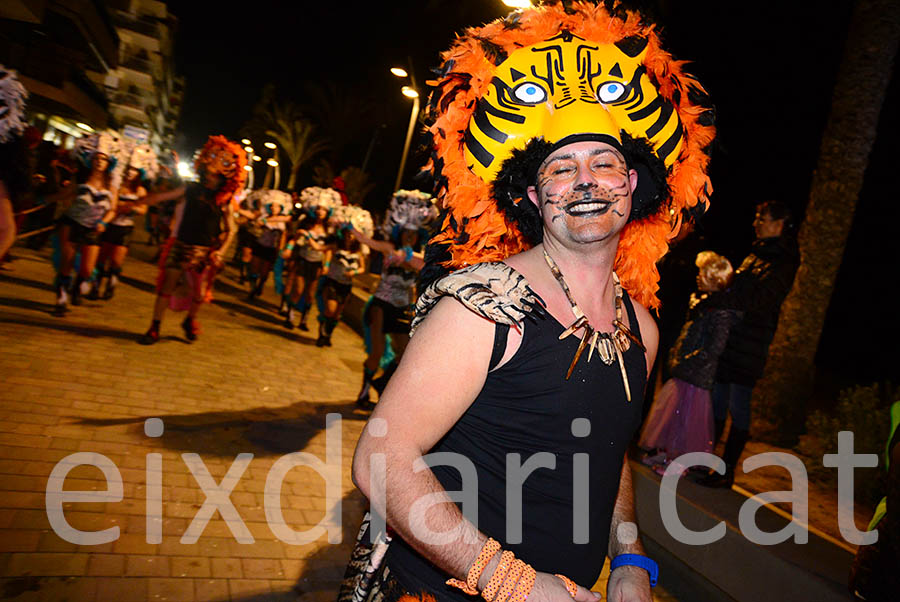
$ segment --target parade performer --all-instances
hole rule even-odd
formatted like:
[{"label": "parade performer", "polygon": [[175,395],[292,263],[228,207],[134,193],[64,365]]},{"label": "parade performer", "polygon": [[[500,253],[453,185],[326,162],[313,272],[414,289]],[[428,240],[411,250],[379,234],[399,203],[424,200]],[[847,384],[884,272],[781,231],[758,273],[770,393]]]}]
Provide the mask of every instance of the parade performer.
[{"label": "parade performer", "polygon": [[157,293],[151,326],[138,342],[144,345],[155,344],[159,339],[159,331],[162,318],[181,279],[185,278],[190,295],[187,316],[181,325],[188,341],[196,340],[198,332],[196,317],[201,305],[211,300],[214,276],[223,266],[223,254],[234,234],[234,196],[242,188],[246,175],[246,154],[239,145],[222,136],[210,136],[196,160],[194,167],[200,181],[156,196],[148,204],[178,198],[172,229],[173,235],[168,241],[160,259],[160,269],[157,281]]},{"label": "parade performer", "polygon": [[25,101],[28,93],[19,81],[15,72],[0,65],[0,264],[16,238],[16,227],[13,208],[25,195],[28,189],[28,168],[24,145],[21,136],[27,124],[25,120]]},{"label": "parade performer", "polygon": [[[383,255],[381,275],[377,288],[365,306],[363,317],[367,355],[363,365],[363,381],[355,403],[364,409],[371,410],[370,389],[374,387],[380,394],[395,371],[408,343],[417,275],[424,265],[424,256],[419,250],[426,241],[427,227],[437,216],[437,210],[429,194],[416,190],[399,190],[393,195],[382,229],[389,241],[375,240],[356,229],[351,231],[358,241]],[[385,367],[382,376],[375,378],[387,346],[387,336],[394,356]]]},{"label": "parade performer", "polygon": [[120,276],[135,223],[135,216],[144,216],[148,207],[140,201],[149,193],[147,189],[155,180],[159,170],[156,154],[148,144],[130,144],[126,142],[124,146],[123,161],[125,168],[118,191],[118,199],[115,217],[100,237],[101,245],[98,263],[101,269],[100,278],[93,283],[89,298],[98,298],[101,281],[106,278],[106,286],[102,294],[102,299],[112,299]]},{"label": "parade performer", "polygon": [[[724,294],[732,280],[734,271],[728,259],[711,251],[703,251],[696,256],[698,290],[690,296],[687,318],[669,356],[669,369],[673,376],[664,383],[656,397],[643,428],[639,445],[649,453],[641,460],[661,475],[681,455],[692,452],[713,453],[714,426],[711,394],[719,357],[725,346],[730,329],[741,318],[741,313],[729,307]],[[685,467],[676,464],[675,470],[683,474]]]},{"label": "parade performer", "polygon": [[368,211],[354,205],[345,205],[337,208],[333,220],[339,224],[336,230],[335,239],[326,259],[326,272],[317,290],[317,302],[321,303],[319,309],[319,334],[316,346],[331,346],[331,336],[341,316],[352,289],[352,278],[365,272],[366,257],[361,245],[350,232],[353,227],[371,235],[373,231],[371,216]]},{"label": "parade performer", "polygon": [[93,273],[100,251],[100,237],[116,214],[118,182],[114,182],[113,174],[119,158],[121,141],[117,132],[107,131],[83,137],[76,141],[72,153],[79,163],[79,171],[64,202],[71,202],[60,219],[57,231],[61,251],[56,282],[57,298],[54,314],[60,316],[66,314],[71,278],[70,273],[75,263],[76,253],[81,253],[77,279],[71,289],[71,305],[81,305],[81,294],[89,292],[92,285]]},{"label": "parade performer", "polygon": [[290,330],[294,328],[295,310],[300,313],[299,329],[308,332],[307,318],[316,284],[321,273],[325,254],[327,247],[326,240],[329,234],[327,223],[335,208],[341,205],[341,196],[334,188],[308,187],[301,191],[300,200],[307,217],[299,226],[296,238],[287,244],[286,250],[293,252],[293,264],[288,276],[285,288],[285,301],[288,307],[288,312],[283,325]]},{"label": "parade performer", "polygon": [[250,207],[258,208],[258,216],[254,221],[256,235],[251,242],[252,256],[249,273],[250,288],[249,299],[251,300],[262,294],[264,285],[278,257],[279,252],[285,243],[286,227],[293,203],[289,193],[277,190],[266,189],[255,191],[247,196]]},{"label": "parade performer", "polygon": [[640,423],[642,394],[657,345],[656,327],[646,307],[656,307],[657,264],[678,231],[685,208],[708,202],[707,154],[714,135],[713,114],[702,86],[662,49],[653,24],[614,3],[549,2],[465,32],[444,55],[430,104],[434,142],[433,168],[439,203],[445,211],[441,230],[430,241],[423,278],[434,281],[419,296],[411,343],[361,436],[353,462],[353,479],[396,534],[382,558],[381,525],[370,526],[354,553],[339,601],[373,593],[388,602],[409,594],[428,594],[441,601],[470,602],[479,592],[486,600],[587,601],[607,555],[611,558],[607,595],[609,602],[649,602],[658,570],[645,555],[636,529],[631,474],[624,453]]}]

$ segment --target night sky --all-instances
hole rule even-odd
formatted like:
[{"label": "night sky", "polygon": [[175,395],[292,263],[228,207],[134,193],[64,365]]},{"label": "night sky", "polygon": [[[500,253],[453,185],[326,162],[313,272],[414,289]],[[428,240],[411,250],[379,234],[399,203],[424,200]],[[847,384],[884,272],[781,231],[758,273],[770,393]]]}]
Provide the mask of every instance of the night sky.
[{"label": "night sky", "polygon": [[[212,133],[236,137],[266,83],[275,83],[279,96],[303,102],[308,81],[331,86],[363,104],[348,125],[353,139],[328,155],[337,168],[361,165],[374,133],[378,131],[368,170],[378,185],[364,205],[377,210],[386,204],[398,166],[411,105],[399,92],[404,83],[387,72],[391,66],[412,62],[420,88],[457,32],[508,13],[500,0],[401,0],[389,2],[281,2],[262,0],[244,3],[241,10],[221,11],[223,4],[171,0],[168,7],[180,20],[176,46],[176,69],[188,79],[177,150],[190,153]],[[691,70],[706,87],[716,105],[719,131],[710,171],[715,189],[710,209],[700,228],[706,247],[727,255],[737,267],[752,239],[753,204],[769,198],[781,199],[802,218],[850,17],[850,3],[791,2],[781,3],[724,2],[720,0],[648,0],[636,3],[661,24],[664,43],[676,58],[692,60]],[[894,377],[900,358],[895,341],[899,335],[890,291],[899,255],[898,238],[889,227],[900,219],[895,190],[886,183],[892,153],[883,137],[875,147],[820,349],[821,389]],[[882,111],[880,132],[896,130],[898,100],[896,76]],[[420,148],[408,160],[403,186],[414,187],[414,173],[427,157]],[[315,160],[301,172],[301,185],[306,185]],[[878,314],[887,317],[887,330],[870,319]]]}]

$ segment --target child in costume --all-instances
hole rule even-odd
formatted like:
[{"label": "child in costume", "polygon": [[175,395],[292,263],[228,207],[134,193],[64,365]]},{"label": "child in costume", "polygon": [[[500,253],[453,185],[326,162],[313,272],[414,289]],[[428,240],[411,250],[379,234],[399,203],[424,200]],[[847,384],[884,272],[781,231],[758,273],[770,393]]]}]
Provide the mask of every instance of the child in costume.
[{"label": "child in costume", "polygon": [[77,279],[71,289],[71,305],[81,305],[81,294],[89,291],[81,290],[84,284],[90,285],[100,249],[100,238],[116,214],[118,182],[113,181],[113,175],[119,156],[121,142],[117,132],[108,131],[85,136],[76,141],[72,152],[80,164],[79,172],[66,196],[71,202],[60,219],[57,231],[61,252],[56,285],[57,299],[54,314],[60,316],[65,314],[69,300],[72,270],[77,251],[81,256]]},{"label": "child in costume", "polygon": [[[223,266],[223,250],[227,247],[235,233],[234,220],[234,196],[242,188],[246,175],[246,155],[241,146],[222,136],[211,136],[195,162],[195,169],[201,181],[158,195],[147,203],[162,202],[175,198],[180,199],[176,207],[171,235],[160,257],[160,268],[157,280],[157,293],[151,326],[138,340],[139,344],[150,345],[158,342],[161,321],[167,307],[188,309],[188,314],[181,325],[188,341],[196,340],[198,332],[196,317],[202,304],[211,300],[213,282],[216,274]],[[190,297],[188,303],[182,303],[173,295],[181,280],[185,278]]]},{"label": "child in costume", "polygon": [[118,190],[118,199],[115,217],[101,236],[101,246],[98,264],[101,269],[100,278],[94,282],[88,298],[98,299],[101,281],[106,277],[106,286],[102,295],[102,299],[111,299],[120,276],[135,223],[135,217],[145,215],[148,208],[141,200],[148,194],[147,188],[156,178],[158,171],[157,156],[148,144],[131,145],[126,143],[123,154],[124,174]]},{"label": "child in costume", "polygon": [[727,258],[705,250],[696,256],[696,264],[699,269],[697,279],[698,291],[692,294],[685,324],[669,355],[669,368],[673,376],[660,389],[645,423],[639,443],[640,447],[649,450],[642,461],[661,475],[670,463],[677,463],[678,456],[691,452],[712,452],[714,427],[710,397],[719,357],[726,343],[731,326],[739,320],[740,313],[725,306],[724,293],[733,278],[734,271]]},{"label": "child in costume", "polygon": [[[367,330],[367,348],[368,354],[363,367],[363,381],[356,403],[364,409],[371,409],[370,388],[374,386],[380,394],[398,365],[409,339],[409,331],[417,277],[424,264],[424,256],[415,250],[425,244],[425,227],[437,217],[437,211],[429,194],[415,190],[411,191],[399,190],[393,197],[382,229],[390,237],[390,241],[377,241],[355,229],[351,231],[359,242],[384,255],[381,279],[364,312],[363,320]],[[386,335],[390,335],[395,358],[384,369],[384,373],[379,379],[374,379],[386,347]]]},{"label": "child in costume", "polygon": [[289,329],[294,329],[295,310],[300,312],[299,328],[304,331],[308,331],[307,318],[316,284],[321,274],[327,245],[328,232],[328,219],[341,203],[340,194],[332,188],[309,187],[300,192],[300,201],[308,217],[299,226],[295,239],[287,244],[286,251],[293,252],[293,266],[287,278],[285,300],[288,305],[288,312],[283,325]]}]

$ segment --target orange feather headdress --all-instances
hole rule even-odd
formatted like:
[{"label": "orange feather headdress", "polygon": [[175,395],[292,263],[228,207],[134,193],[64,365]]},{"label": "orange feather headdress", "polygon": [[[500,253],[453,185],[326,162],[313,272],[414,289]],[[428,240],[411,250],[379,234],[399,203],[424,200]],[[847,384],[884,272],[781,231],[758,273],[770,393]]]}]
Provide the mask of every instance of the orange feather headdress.
[{"label": "orange feather headdress", "polygon": [[468,29],[444,54],[428,107],[433,150],[429,166],[435,176],[437,201],[445,212],[440,231],[432,238],[427,260],[450,270],[485,261],[498,261],[529,248],[541,240],[519,217],[524,189],[505,184],[525,174],[509,174],[511,165],[521,173],[524,163],[515,164],[535,140],[554,143],[586,135],[600,135],[635,151],[650,165],[646,174],[656,181],[651,203],[633,215],[621,234],[614,267],[629,294],[647,307],[657,307],[658,272],[655,266],[679,231],[684,213],[693,208],[705,209],[712,189],[707,175],[708,151],[715,134],[713,108],[703,87],[661,47],[655,26],[644,21],[638,13],[623,9],[612,1],[604,3],[565,1],[522,10],[478,28]]},{"label": "orange feather headdress", "polygon": [[[210,136],[195,161],[194,169],[199,174],[209,170],[222,175],[226,181],[216,193],[216,202],[220,207],[230,203],[234,196],[244,185],[247,175],[245,168],[247,161],[246,153],[240,145],[220,135]],[[233,161],[223,160],[222,152],[235,156]]]}]

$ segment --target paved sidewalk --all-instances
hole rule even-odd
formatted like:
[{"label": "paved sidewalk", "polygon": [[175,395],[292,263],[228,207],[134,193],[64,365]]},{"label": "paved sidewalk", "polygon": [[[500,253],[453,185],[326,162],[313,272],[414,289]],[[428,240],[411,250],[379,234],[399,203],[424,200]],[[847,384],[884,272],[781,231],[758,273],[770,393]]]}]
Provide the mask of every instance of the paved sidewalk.
[{"label": "paved sidewalk", "polygon": [[[367,416],[353,410],[364,355],[360,338],[342,323],[336,328],[333,348],[316,348],[313,334],[283,329],[275,312],[271,283],[262,301],[249,303],[228,272],[220,281],[215,301],[200,312],[202,331],[198,341],[188,345],[179,326],[184,314],[167,314],[159,344],[142,348],[134,340],[149,324],[155,267],[139,258],[127,260],[124,282],[111,301],[87,301],[64,318],[52,317],[52,270],[46,254],[15,248],[13,270],[0,273],[0,412],[0,570],[3,576],[0,598],[16,600],[120,600],[333,600],[365,505],[348,477],[352,451]],[[281,456],[302,450],[325,460],[325,422],[327,413],[341,414],[343,464],[340,483],[342,544],[331,545],[322,537],[312,544],[297,545],[281,542],[269,527],[262,504],[268,471]],[[94,531],[116,526],[120,532],[115,542],[87,546],[69,543],[52,530],[44,502],[48,479],[57,462],[76,451],[102,454],[116,466],[124,484],[121,502],[64,502],[65,518],[75,529]],[[195,544],[179,542],[206,498],[181,456],[188,453],[198,454],[218,484],[240,452],[254,455],[230,496],[241,519],[228,524],[216,511]],[[324,479],[307,467],[288,471],[280,494],[286,526],[299,532],[338,518],[326,504]],[[147,453],[160,453],[162,458],[162,542],[146,542]],[[106,491],[107,485],[100,469],[86,465],[73,468],[63,484],[66,490]],[[165,433],[155,439],[144,434],[144,420],[162,418]],[[242,521],[252,535],[253,543],[238,544],[230,527]],[[151,250],[138,242],[132,250],[145,258]]]}]

